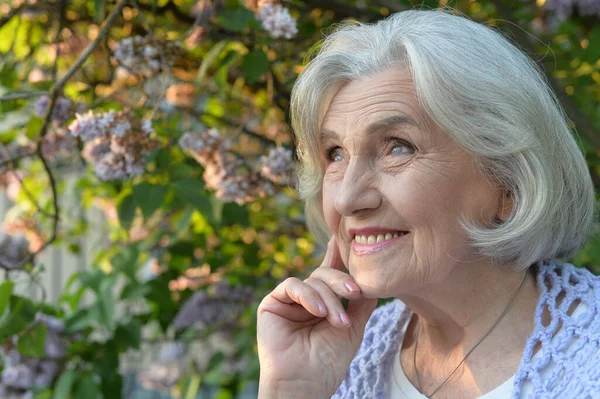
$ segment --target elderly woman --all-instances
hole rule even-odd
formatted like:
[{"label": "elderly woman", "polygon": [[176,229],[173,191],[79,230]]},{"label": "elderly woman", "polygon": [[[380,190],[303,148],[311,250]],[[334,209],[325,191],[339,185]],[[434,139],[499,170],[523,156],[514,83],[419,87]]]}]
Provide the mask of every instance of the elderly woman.
[{"label": "elderly woman", "polygon": [[[584,243],[593,223],[594,193],[589,171],[558,102],[532,61],[494,30],[455,15],[439,11],[407,11],[373,25],[345,24],[326,39],[321,49],[300,75],[292,95],[293,124],[302,166],[298,190],[305,201],[309,227],[316,237],[328,243],[325,261],[305,280],[288,278],[265,297],[258,309],[258,346],[261,369],[259,398],[562,398],[600,398],[600,314],[600,280],[587,271],[555,259],[569,257]],[[397,298],[376,310],[377,298]],[[350,299],[346,311],[339,297]]]}]

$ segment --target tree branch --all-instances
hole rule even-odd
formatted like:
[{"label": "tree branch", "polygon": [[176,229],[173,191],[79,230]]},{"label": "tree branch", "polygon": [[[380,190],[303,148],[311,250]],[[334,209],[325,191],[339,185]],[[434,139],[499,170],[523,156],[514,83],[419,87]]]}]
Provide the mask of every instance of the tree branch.
[{"label": "tree branch", "polygon": [[97,36],[86,48],[77,60],[70,68],[52,88],[51,93],[55,93],[61,90],[69,79],[80,69],[83,64],[92,53],[105,36],[125,5],[127,4],[129,0],[120,0],[103,24]]},{"label": "tree branch", "polygon": [[4,167],[5,166],[10,165],[12,166],[15,161],[36,155],[36,153],[34,152],[30,152],[28,153],[24,153],[1,162],[0,163],[0,169]]},{"label": "tree branch", "polygon": [[198,112],[194,110],[190,109],[185,110],[190,113],[199,119],[205,116],[216,120],[224,124],[231,126],[241,127],[243,133],[248,135],[259,140],[264,143],[270,146],[276,146],[277,144],[275,141],[249,129],[236,121],[233,120],[226,117],[218,116],[210,113],[202,112]]},{"label": "tree branch", "polygon": [[47,95],[49,93],[46,91],[31,91],[33,92],[14,93],[3,96],[0,97],[0,102],[14,100],[30,98],[35,97],[41,97],[39,96]]},{"label": "tree branch", "polygon": [[[76,61],[58,81],[54,84],[50,90],[50,101],[45,115],[43,124],[40,130],[40,139],[37,144],[36,152],[42,163],[49,180],[52,193],[54,210],[53,215],[53,229],[50,237],[36,252],[32,257],[39,253],[51,244],[56,239],[58,227],[60,208],[58,203],[58,199],[55,179],[48,162],[45,158],[42,151],[42,143],[50,125],[52,112],[59,95],[67,81],[81,68],[85,62],[108,33],[112,25],[120,14],[123,8],[130,0],[120,0],[104,22],[96,38],[89,44]],[[60,27],[55,39],[58,40],[61,27]],[[55,45],[59,44],[56,41]]]}]

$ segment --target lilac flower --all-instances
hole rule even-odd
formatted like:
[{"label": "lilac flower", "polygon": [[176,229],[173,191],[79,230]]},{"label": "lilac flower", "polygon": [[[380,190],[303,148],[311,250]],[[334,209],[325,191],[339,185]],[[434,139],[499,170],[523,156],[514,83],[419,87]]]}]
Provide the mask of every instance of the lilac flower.
[{"label": "lilac flower", "polygon": [[173,324],[176,330],[184,329],[194,325],[201,329],[213,326],[220,326],[235,322],[245,307],[247,303],[251,300],[253,291],[250,287],[232,286],[228,283],[224,281],[223,282],[215,283],[214,292],[210,297],[205,291],[199,291],[193,294],[182,306],[175,318]]},{"label": "lilac flower", "polygon": [[[58,97],[54,105],[51,116],[51,120],[55,122],[60,125],[64,124],[65,122],[73,116],[74,108],[74,104],[70,99],[63,97]],[[38,116],[43,116],[46,114],[50,101],[50,96],[41,96],[36,102],[34,107],[35,111]]]},{"label": "lilac flower", "polygon": [[272,181],[279,183],[287,182],[289,180],[290,176],[294,169],[294,166],[292,160],[292,152],[289,150],[282,147],[270,149],[268,156],[261,156],[261,164],[262,162],[261,171],[262,175]]},{"label": "lilac flower", "polygon": [[288,9],[278,4],[275,5],[271,2],[267,2],[260,7],[257,14],[257,18],[262,24],[265,30],[267,30],[274,39],[283,37],[287,39],[293,38],[298,32],[296,24],[296,20],[291,17]]},{"label": "lilac flower", "polygon": [[19,269],[23,267],[30,254],[28,249],[29,247],[29,241],[23,236],[15,236],[2,234],[0,240],[0,264],[7,269]]}]

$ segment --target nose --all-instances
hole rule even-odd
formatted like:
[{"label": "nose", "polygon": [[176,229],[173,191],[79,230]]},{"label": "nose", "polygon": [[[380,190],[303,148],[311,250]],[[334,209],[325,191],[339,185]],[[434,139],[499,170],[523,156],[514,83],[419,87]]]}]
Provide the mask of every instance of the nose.
[{"label": "nose", "polygon": [[380,193],[376,186],[376,174],[368,161],[367,157],[351,157],[347,170],[345,172],[343,180],[335,198],[335,208],[342,216],[360,216],[371,212],[377,209],[381,206],[382,200]]}]

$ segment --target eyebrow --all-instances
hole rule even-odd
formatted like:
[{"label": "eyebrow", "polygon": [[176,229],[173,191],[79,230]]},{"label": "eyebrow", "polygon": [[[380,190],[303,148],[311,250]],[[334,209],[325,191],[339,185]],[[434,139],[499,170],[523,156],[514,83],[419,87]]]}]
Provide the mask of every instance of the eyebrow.
[{"label": "eyebrow", "polygon": [[[408,116],[404,115],[393,115],[374,122],[369,125],[366,129],[366,135],[372,135],[382,131],[387,130],[393,127],[406,126],[408,125],[417,126],[417,124],[413,119]],[[338,136],[338,134],[331,130],[323,128],[321,131],[320,138],[322,142],[328,139],[332,139]]]}]

